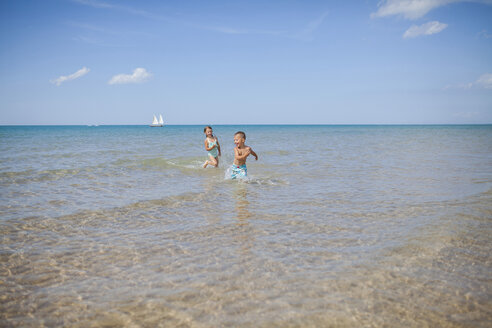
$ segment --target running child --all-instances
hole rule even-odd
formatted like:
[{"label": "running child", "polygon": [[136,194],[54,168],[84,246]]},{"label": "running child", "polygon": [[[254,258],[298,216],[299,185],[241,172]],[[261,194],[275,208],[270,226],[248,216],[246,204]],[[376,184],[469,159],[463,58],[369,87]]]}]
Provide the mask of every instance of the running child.
[{"label": "running child", "polygon": [[254,156],[256,160],[258,160],[258,156],[249,146],[245,145],[246,136],[244,132],[239,131],[234,134],[234,142],[236,146],[234,149],[234,160],[233,164],[231,168],[231,178],[234,179],[239,178],[243,178],[247,176],[246,158],[250,155]]},{"label": "running child", "polygon": [[208,153],[208,158],[203,165],[203,168],[205,168],[209,165],[216,167],[218,167],[219,161],[219,156],[221,156],[221,151],[219,142],[217,137],[213,135],[213,130],[211,126],[207,126],[203,129],[206,137],[204,141],[205,148]]}]

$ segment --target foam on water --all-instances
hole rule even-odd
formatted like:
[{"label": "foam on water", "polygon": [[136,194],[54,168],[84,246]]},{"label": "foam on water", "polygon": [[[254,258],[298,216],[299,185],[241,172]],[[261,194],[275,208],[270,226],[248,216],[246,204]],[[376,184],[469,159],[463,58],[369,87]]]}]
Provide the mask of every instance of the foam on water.
[{"label": "foam on water", "polygon": [[278,178],[264,177],[260,177],[254,176],[250,174],[244,177],[237,177],[236,179],[232,179],[232,171],[231,166],[229,166],[225,169],[224,174],[224,180],[228,180],[233,181],[237,183],[243,183],[255,185],[270,185],[274,186],[279,185],[283,185],[281,184],[287,185],[289,182],[285,180]]}]

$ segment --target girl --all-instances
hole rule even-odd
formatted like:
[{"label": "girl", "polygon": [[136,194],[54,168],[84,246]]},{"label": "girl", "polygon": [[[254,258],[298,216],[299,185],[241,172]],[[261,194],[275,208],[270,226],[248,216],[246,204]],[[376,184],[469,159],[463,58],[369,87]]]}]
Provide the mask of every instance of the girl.
[{"label": "girl", "polygon": [[203,164],[203,168],[205,168],[209,165],[211,165],[215,167],[218,167],[219,162],[219,158],[217,157],[221,156],[221,152],[220,145],[216,136],[213,135],[213,132],[212,127],[208,126],[207,125],[204,129],[204,134],[205,132],[206,137],[204,141],[205,149],[207,150],[209,159]]}]

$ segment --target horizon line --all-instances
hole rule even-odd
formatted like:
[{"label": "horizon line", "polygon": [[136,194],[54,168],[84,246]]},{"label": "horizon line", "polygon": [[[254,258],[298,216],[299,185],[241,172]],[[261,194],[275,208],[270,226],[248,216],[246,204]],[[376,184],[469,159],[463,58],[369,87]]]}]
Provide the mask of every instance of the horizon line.
[{"label": "horizon line", "polygon": [[[242,125],[247,126],[262,126],[260,125],[269,126],[453,126],[474,125],[481,126],[492,125],[492,121],[491,123],[233,123],[211,124],[214,126],[238,126]],[[0,124],[0,127],[36,127],[43,126],[50,127],[61,126],[59,127],[68,126],[78,127],[121,126],[145,126],[149,127],[149,124]],[[165,124],[161,127],[172,126],[193,126],[212,125],[208,123],[194,123],[192,124]]]}]

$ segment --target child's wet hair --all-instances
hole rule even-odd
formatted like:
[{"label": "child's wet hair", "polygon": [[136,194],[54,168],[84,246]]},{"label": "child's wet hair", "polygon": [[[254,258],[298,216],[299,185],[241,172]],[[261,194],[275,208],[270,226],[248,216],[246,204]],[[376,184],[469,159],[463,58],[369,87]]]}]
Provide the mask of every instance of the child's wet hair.
[{"label": "child's wet hair", "polygon": [[204,134],[208,128],[209,129],[213,130],[211,126],[206,126],[204,129]]},{"label": "child's wet hair", "polygon": [[246,134],[244,132],[240,131],[237,132],[233,135],[235,136],[239,134],[243,137],[241,138],[245,138],[243,139],[246,140]]}]

